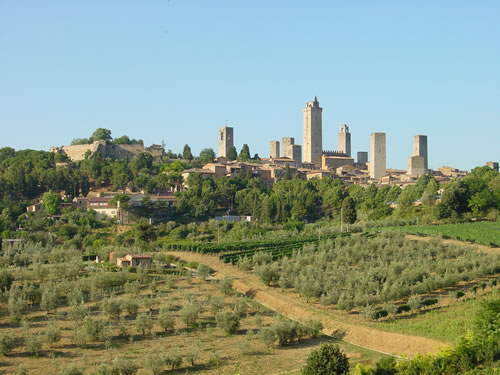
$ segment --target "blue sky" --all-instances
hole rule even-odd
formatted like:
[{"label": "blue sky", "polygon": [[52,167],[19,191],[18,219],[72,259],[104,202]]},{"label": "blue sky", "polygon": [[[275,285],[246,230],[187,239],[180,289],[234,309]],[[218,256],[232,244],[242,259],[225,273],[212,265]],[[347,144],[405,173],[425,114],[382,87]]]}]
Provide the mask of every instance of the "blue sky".
[{"label": "blue sky", "polygon": [[430,168],[449,165],[468,170],[489,160],[500,161],[500,1],[280,1],[192,1],[188,0],[140,1],[49,1],[0,0],[0,147],[47,149],[52,145],[68,144],[74,138],[88,137],[97,127],[110,128],[115,138],[125,134],[132,138],[143,138],[146,144],[166,142],[166,147],[179,153],[187,142],[195,154],[205,147],[217,148],[217,128],[226,124],[235,128],[235,144],[238,150],[247,142],[252,153],[268,157],[270,140],[291,136],[302,144],[302,108],[316,95],[323,109],[323,144],[325,149],[337,149],[337,131],[342,123],[350,125],[353,152],[369,150],[370,132],[387,132],[387,167],[406,169],[407,158],[411,155],[413,134],[428,134]]}]

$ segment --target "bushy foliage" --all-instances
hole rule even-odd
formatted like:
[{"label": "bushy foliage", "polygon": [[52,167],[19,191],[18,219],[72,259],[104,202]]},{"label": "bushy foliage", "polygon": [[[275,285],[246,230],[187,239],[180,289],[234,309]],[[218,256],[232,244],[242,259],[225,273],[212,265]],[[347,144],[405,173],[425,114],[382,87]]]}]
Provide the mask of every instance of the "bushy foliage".
[{"label": "bushy foliage", "polygon": [[215,315],[215,319],[218,327],[222,329],[226,335],[230,335],[236,332],[239,327],[240,321],[240,315],[234,312],[225,311],[221,311]]},{"label": "bushy foliage", "polygon": [[313,350],[308,356],[305,367],[301,370],[303,375],[347,375],[349,372],[349,362],[347,357],[340,349],[337,345],[322,343],[319,349]]},{"label": "bushy foliage", "polygon": [[[500,259],[498,255],[479,254],[462,246],[445,244],[437,240],[429,242],[407,240],[400,233],[383,233],[374,238],[358,236],[350,238],[340,237],[333,241],[329,240],[314,244],[305,245],[290,258],[284,258],[270,265],[262,265],[257,267],[256,271],[267,284],[270,280],[278,280],[281,287],[293,286],[297,292],[308,299],[317,298],[324,304],[336,304],[337,308],[344,310],[389,302],[412,295],[407,304],[415,311],[422,307],[418,294],[424,294],[440,288],[454,286],[461,282],[496,273]],[[406,311],[406,306],[400,306],[396,312],[400,313]],[[423,306],[431,306],[435,301],[429,299]],[[378,312],[378,319],[389,312]]]}]

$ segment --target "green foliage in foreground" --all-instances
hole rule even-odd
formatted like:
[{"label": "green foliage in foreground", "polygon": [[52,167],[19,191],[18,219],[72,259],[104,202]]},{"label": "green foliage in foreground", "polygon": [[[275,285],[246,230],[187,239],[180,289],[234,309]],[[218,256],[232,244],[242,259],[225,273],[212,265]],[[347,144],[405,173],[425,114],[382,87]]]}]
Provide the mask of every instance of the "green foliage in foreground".
[{"label": "green foliage in foreground", "polygon": [[347,356],[342,352],[338,346],[326,343],[321,344],[320,348],[311,352],[307,359],[306,365],[302,371],[302,375],[343,375],[349,373],[349,362]]},{"label": "green foliage in foreground", "polygon": [[438,236],[442,235],[444,237],[456,239],[463,241],[469,241],[482,244],[489,246],[490,245],[500,246],[500,222],[478,222],[474,223],[443,224],[439,225],[426,225],[408,226],[391,228],[387,228],[387,230],[396,230],[408,233],[425,235]]},{"label": "green foliage in foreground", "polygon": [[498,291],[486,296],[475,298],[452,304],[453,305],[443,306],[436,310],[427,311],[425,314],[420,314],[415,316],[410,319],[394,319],[373,323],[367,323],[371,326],[381,330],[431,338],[452,343],[456,341],[457,337],[463,336],[474,327],[474,323],[471,317],[475,316],[480,307],[483,300],[490,300],[498,297]]},{"label": "green foliage in foreground", "polygon": [[[477,373],[478,368],[492,367],[493,363],[500,359],[500,298],[482,301],[481,308],[476,315],[473,330],[459,339],[454,347],[446,348],[436,355],[418,355],[412,359],[403,359],[397,362],[387,363],[383,372],[378,372],[378,364],[375,369],[358,364],[356,368],[358,375],[392,374],[411,375],[449,375],[456,374]],[[495,373],[485,369],[484,374]]]}]

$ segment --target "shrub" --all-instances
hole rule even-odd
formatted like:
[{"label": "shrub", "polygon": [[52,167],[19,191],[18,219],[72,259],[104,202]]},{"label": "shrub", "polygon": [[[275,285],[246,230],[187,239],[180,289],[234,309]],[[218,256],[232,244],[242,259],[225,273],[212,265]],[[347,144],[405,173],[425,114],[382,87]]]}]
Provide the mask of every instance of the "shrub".
[{"label": "shrub", "polygon": [[463,291],[459,290],[457,292],[456,290],[456,295],[455,295],[457,300],[464,296],[465,295]]},{"label": "shrub", "polygon": [[0,334],[0,352],[4,355],[6,355],[10,353],[14,347],[14,344],[15,340],[14,336],[5,334],[6,335]]},{"label": "shrub", "polygon": [[191,302],[189,303],[184,305],[180,311],[181,318],[186,325],[190,327],[192,327],[196,326],[199,314],[201,311],[201,306],[196,302]]},{"label": "shrub", "polygon": [[226,335],[230,335],[235,332],[236,332],[239,327],[240,322],[240,318],[239,314],[232,312],[224,311],[220,311],[215,316],[216,322],[218,327],[222,329]]},{"label": "shrub", "polygon": [[294,341],[297,337],[297,324],[294,322],[278,315],[277,315],[274,320],[271,327],[273,330],[280,346],[288,345]]},{"label": "shrub", "polygon": [[56,321],[53,320],[49,322],[45,331],[45,341],[48,345],[52,345],[58,342],[61,338],[61,334],[60,330],[57,326]]},{"label": "shrub", "polygon": [[119,302],[115,301],[110,301],[108,300],[103,303],[103,311],[105,312],[109,319],[114,321],[119,320],[122,308],[121,304]]},{"label": "shrub", "polygon": [[210,267],[204,264],[199,264],[199,265],[197,268],[197,275],[200,279],[204,280],[209,276],[210,272]]},{"label": "shrub", "polygon": [[136,315],[139,309],[139,305],[136,299],[131,298],[129,299],[128,299],[123,302],[123,306],[129,315]]},{"label": "shrub", "polygon": [[88,337],[91,341],[99,341],[102,339],[105,328],[106,330],[106,325],[104,320],[100,318],[94,319],[87,315],[83,321],[83,326],[86,333]]},{"label": "shrub", "polygon": [[27,351],[33,354],[34,356],[38,357],[40,351],[41,351],[43,344],[42,338],[40,334],[36,333],[28,333],[25,338],[25,343]]},{"label": "shrub", "polygon": [[319,337],[323,328],[322,322],[319,320],[315,319],[312,319],[305,321],[304,324],[307,328],[307,332],[310,337],[315,338]]},{"label": "shrub", "polygon": [[153,326],[153,321],[150,314],[144,312],[139,314],[138,314],[135,321],[136,329],[140,332],[141,332],[143,336],[146,336],[146,334],[150,334],[152,330]]},{"label": "shrub", "polygon": [[114,359],[112,365],[112,372],[113,374],[122,375],[135,375],[137,372],[138,368],[133,361],[125,357],[121,356]]},{"label": "shrub", "polygon": [[426,299],[422,301],[420,305],[423,307],[426,307],[434,305],[438,303],[438,299],[436,298],[432,299]]},{"label": "shrub", "polygon": [[84,372],[80,369],[74,364],[71,365],[63,368],[59,371],[59,375],[84,375]]},{"label": "shrub", "polygon": [[233,279],[229,277],[225,277],[224,279],[220,280],[218,286],[220,291],[225,295],[231,295],[233,291]]},{"label": "shrub", "polygon": [[232,305],[232,308],[235,314],[236,314],[241,318],[246,317],[248,314],[248,305],[246,299],[243,297],[238,297],[240,298],[236,298]]},{"label": "shrub", "polygon": [[164,355],[163,355],[159,353],[153,352],[148,354],[145,358],[144,365],[145,368],[150,369],[153,374],[154,375],[158,375],[163,374],[166,363]]},{"label": "shrub", "polygon": [[321,344],[319,349],[312,351],[307,358],[306,365],[302,370],[303,375],[347,375],[349,372],[349,364],[347,356],[340,350],[338,346],[326,343]]},{"label": "shrub", "polygon": [[170,314],[169,310],[167,308],[163,307],[162,309],[161,307],[158,317],[158,324],[164,331],[173,330],[175,326],[175,318],[174,316]]},{"label": "shrub", "polygon": [[192,366],[194,366],[196,361],[197,360],[199,356],[199,352],[198,349],[191,349],[193,350],[189,351],[185,354],[185,358],[188,363]]},{"label": "shrub", "polygon": [[276,340],[276,336],[274,330],[273,330],[269,328],[264,328],[259,331],[258,336],[258,337],[266,346],[271,347],[274,343]]},{"label": "shrub", "polygon": [[410,306],[406,304],[402,304],[397,307],[396,314],[400,314],[404,312],[408,312],[411,311],[411,307]]},{"label": "shrub", "polygon": [[176,351],[171,351],[166,353],[165,356],[165,363],[169,366],[170,366],[172,370],[179,368],[182,364],[183,357],[182,356],[178,350],[174,350]]}]

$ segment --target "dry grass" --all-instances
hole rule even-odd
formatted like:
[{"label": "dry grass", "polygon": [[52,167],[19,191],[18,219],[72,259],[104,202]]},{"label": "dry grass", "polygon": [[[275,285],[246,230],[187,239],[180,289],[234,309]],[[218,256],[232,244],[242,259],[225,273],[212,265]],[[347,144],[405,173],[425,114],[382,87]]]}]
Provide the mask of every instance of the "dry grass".
[{"label": "dry grass", "polygon": [[[159,283],[158,304],[153,312],[154,317],[158,314],[158,309],[168,303],[173,306],[173,313],[176,317],[176,332],[164,333],[156,324],[151,335],[144,337],[136,331],[134,317],[122,312],[127,322],[127,329],[132,335],[128,338],[118,336],[119,329],[115,324],[112,330],[113,337],[111,347],[107,349],[103,343],[91,343],[85,348],[77,348],[71,341],[73,324],[66,316],[69,307],[60,307],[55,315],[48,315],[41,311],[33,311],[25,316],[30,322],[32,332],[43,332],[50,318],[56,318],[62,334],[62,339],[50,348],[45,344],[38,358],[26,352],[23,341],[23,329],[19,323],[10,323],[5,304],[1,305],[0,328],[3,334],[12,332],[16,337],[16,348],[7,356],[3,356],[0,362],[0,370],[7,374],[15,374],[20,365],[26,366],[30,374],[56,374],[63,367],[74,364],[85,370],[85,374],[91,374],[102,362],[110,365],[114,358],[124,355],[134,360],[140,368],[137,374],[152,374],[149,370],[143,368],[145,356],[152,352],[178,350],[183,354],[194,350],[200,354],[194,367],[184,362],[179,370],[168,370],[167,373],[214,374],[234,374],[237,370],[241,374],[277,374],[293,372],[298,373],[310,351],[324,339],[306,340],[300,343],[281,348],[268,348],[255,336],[246,336],[248,330],[258,330],[256,315],[260,316],[264,325],[270,325],[274,315],[265,308],[256,304],[251,305],[248,317],[243,318],[237,334],[230,336],[225,336],[222,331],[214,326],[213,314],[205,310],[200,317],[201,328],[188,328],[180,319],[179,310],[186,301],[186,295],[190,294],[203,303],[208,295],[221,295],[212,283],[195,280],[178,279],[175,289],[168,290],[164,284]],[[380,355],[372,352],[358,350],[346,344],[342,344],[344,350],[351,355],[353,365],[357,362],[372,362]],[[93,315],[100,314],[95,303],[86,303],[93,311]],[[227,307],[232,303],[232,297],[225,297]],[[142,290],[143,295],[150,294],[149,290]],[[128,296],[112,297],[120,300]]]}]

